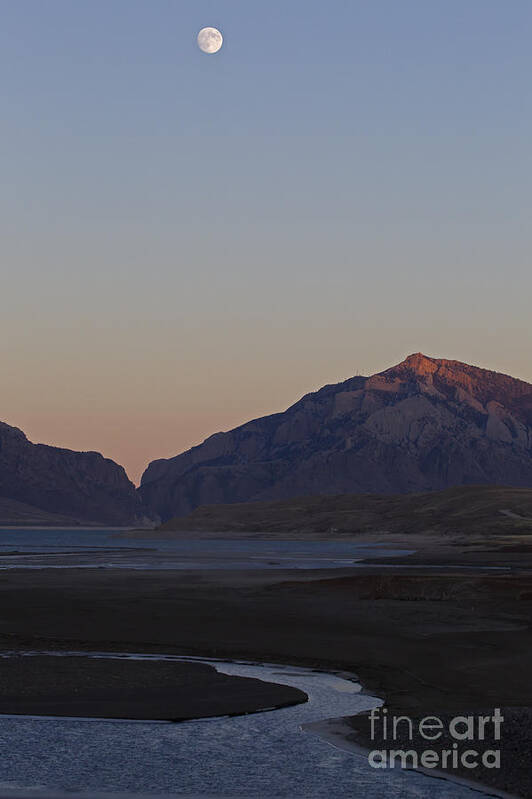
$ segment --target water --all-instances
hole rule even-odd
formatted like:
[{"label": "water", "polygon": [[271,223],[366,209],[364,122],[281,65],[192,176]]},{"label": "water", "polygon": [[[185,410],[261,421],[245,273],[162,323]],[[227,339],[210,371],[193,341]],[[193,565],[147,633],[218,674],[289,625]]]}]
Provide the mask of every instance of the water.
[{"label": "water", "polygon": [[299,668],[239,663],[223,663],[204,660],[224,673],[252,677],[299,687],[309,695],[308,703],[278,710],[233,718],[220,718],[176,724],[162,723],[11,717],[0,717],[0,747],[5,756],[0,759],[0,789],[30,789],[72,791],[149,793],[227,797],[283,797],[312,799],[345,797],[375,799],[474,799],[488,795],[448,781],[409,771],[376,771],[368,765],[366,757],[334,746],[301,726],[371,709],[379,701],[360,692],[360,685],[341,676]]},{"label": "water", "polygon": [[359,544],[348,541],[291,541],[244,539],[231,540],[181,539],[177,540],[135,539],[122,537],[114,530],[44,529],[40,530],[0,529],[0,569],[85,568],[150,570],[171,569],[334,569],[355,566],[363,559],[379,554],[384,557],[407,554],[409,550],[383,549],[377,545]]},{"label": "water", "polygon": [[[215,663],[219,671],[296,686],[307,693],[310,701],[303,705],[233,718],[219,718],[178,724],[96,720],[0,716],[0,789],[96,792],[124,792],[227,797],[287,797],[311,799],[345,797],[367,797],[371,799],[473,799],[483,794],[449,782],[412,772],[371,770],[365,757],[334,746],[305,725],[370,709],[379,701],[360,693],[360,686],[351,680],[306,669],[238,663]],[[161,569],[334,569],[357,566],[364,557],[406,553],[348,541],[202,540],[162,541],[120,538],[114,530],[13,530],[0,530],[0,569],[96,568]]]}]

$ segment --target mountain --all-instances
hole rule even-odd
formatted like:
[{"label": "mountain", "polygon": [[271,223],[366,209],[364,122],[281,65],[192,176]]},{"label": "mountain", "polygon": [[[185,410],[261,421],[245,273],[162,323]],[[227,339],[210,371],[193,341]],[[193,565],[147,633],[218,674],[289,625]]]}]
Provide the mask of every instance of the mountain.
[{"label": "mountain", "polygon": [[174,458],[152,462],[144,473],[139,491],[144,502],[164,520],[187,514],[200,505],[277,500],[303,495],[370,493],[388,494],[430,491],[460,485],[491,484],[532,487],[532,385],[511,377],[450,360],[429,358],[418,352],[390,369],[370,377],[355,377],[307,395],[286,411],[249,422],[229,432],[215,434],[201,444]]},{"label": "mountain", "polygon": [[0,497],[0,525],[3,527],[17,527],[21,526],[44,527],[66,527],[79,525],[79,521],[72,517],[59,514],[55,514],[29,505],[18,501]]},{"label": "mountain", "polygon": [[112,461],[95,452],[78,452],[30,442],[21,430],[0,422],[0,522],[4,524],[57,524],[59,519],[63,524],[74,523],[90,523],[116,525],[125,525],[142,523],[143,512],[141,502],[123,468]]}]

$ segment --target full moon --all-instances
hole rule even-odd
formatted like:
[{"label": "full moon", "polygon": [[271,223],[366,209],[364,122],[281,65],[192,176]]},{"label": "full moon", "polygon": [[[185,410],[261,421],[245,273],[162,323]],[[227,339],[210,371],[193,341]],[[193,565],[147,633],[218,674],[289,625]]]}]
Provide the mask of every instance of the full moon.
[{"label": "full moon", "polygon": [[204,53],[211,54],[217,53],[221,48],[223,44],[223,36],[218,29],[211,27],[204,27],[199,33],[197,38],[198,46]]}]

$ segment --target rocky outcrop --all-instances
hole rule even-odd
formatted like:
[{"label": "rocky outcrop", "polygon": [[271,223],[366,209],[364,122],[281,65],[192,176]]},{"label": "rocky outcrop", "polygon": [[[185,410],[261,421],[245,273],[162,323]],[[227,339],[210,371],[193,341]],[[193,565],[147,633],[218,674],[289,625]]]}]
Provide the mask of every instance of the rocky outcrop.
[{"label": "rocky outcrop", "polygon": [[23,507],[12,502],[29,506],[27,523],[32,523],[37,509],[81,523],[94,523],[114,525],[125,525],[142,523],[144,514],[140,499],[122,467],[96,452],[79,452],[38,444],[31,443],[19,429],[0,422],[0,499],[4,501],[0,507],[8,508],[7,501],[11,501],[4,523],[9,523],[15,509],[18,514],[18,524],[24,521]]},{"label": "rocky outcrop", "polygon": [[532,384],[455,361],[430,358],[418,353],[392,368],[371,377],[356,377],[305,396],[287,411],[249,422],[229,432],[213,435],[202,444],[174,458],[152,462],[143,476],[140,491],[143,501],[164,519],[186,514],[201,505],[282,499],[300,495],[361,493],[403,493],[441,489],[457,485],[492,484],[532,487]]}]

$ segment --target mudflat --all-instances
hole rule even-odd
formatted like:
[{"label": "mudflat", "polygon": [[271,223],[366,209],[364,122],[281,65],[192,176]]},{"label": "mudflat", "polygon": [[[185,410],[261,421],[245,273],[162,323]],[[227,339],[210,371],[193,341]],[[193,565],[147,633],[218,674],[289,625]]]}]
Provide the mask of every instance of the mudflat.
[{"label": "mudflat", "polygon": [[387,569],[375,563],[365,568],[331,570],[163,571],[76,569],[29,571],[9,570],[0,574],[0,643],[4,649],[37,648],[149,651],[258,659],[352,670],[359,674],[366,688],[411,711],[428,703],[451,709],[492,702],[525,705],[531,703],[532,632],[530,625],[532,606],[532,570],[527,567],[527,555],[498,554],[498,562],[518,557],[520,566],[508,571],[476,571],[469,552],[465,554],[466,563],[453,566],[451,554],[447,553],[445,563],[422,565],[420,552]]},{"label": "mudflat", "polygon": [[176,662],[94,659],[85,657],[40,655],[0,658],[0,714],[12,714],[96,718],[181,721],[189,719],[247,713],[304,702],[308,699],[305,693],[294,688],[241,677],[233,677],[218,673],[214,667],[206,664]]},{"label": "mudflat", "polygon": [[[434,544],[415,541],[416,554],[390,564],[374,562],[364,567],[334,570],[162,571],[75,569],[31,571],[9,570],[0,574],[0,646],[5,650],[51,649],[97,651],[163,652],[179,654],[245,658],[352,671],[358,674],[366,690],[383,697],[390,708],[415,716],[499,707],[521,708],[518,729],[503,741],[508,760],[495,776],[498,788],[509,787],[520,796],[530,796],[530,768],[517,768],[516,761],[532,742],[528,708],[532,707],[532,563],[527,542],[486,541],[468,547],[452,541]],[[220,709],[217,679],[199,685],[204,715],[237,711],[236,695],[227,690],[226,711]],[[6,679],[12,701],[22,703],[25,679],[16,684],[13,674]],[[149,662],[145,676],[136,675],[139,690],[148,685],[154,664]],[[161,670],[161,688],[184,677]],[[192,709],[175,697],[184,717]],[[102,681],[112,694],[111,671]],[[101,669],[106,672],[114,661],[102,661]],[[42,697],[50,688],[42,682]]]}]

